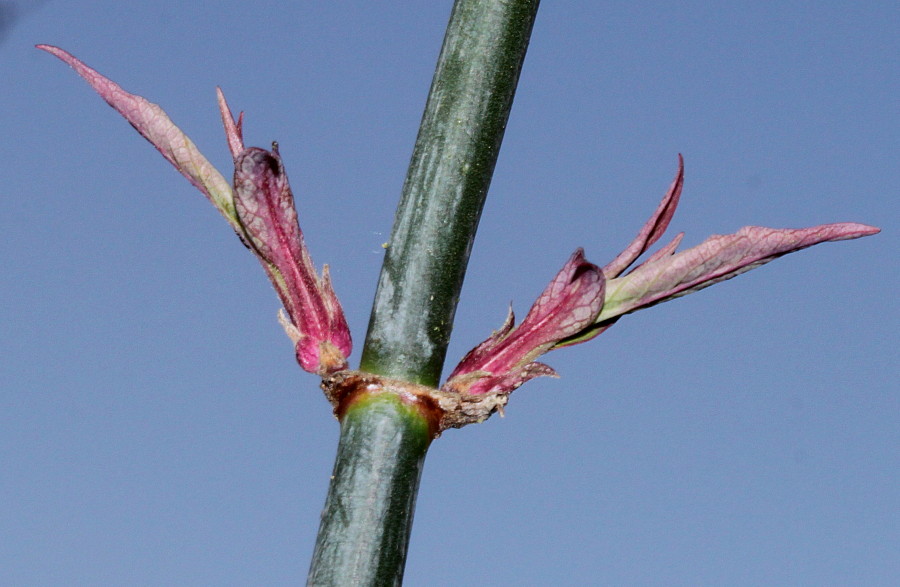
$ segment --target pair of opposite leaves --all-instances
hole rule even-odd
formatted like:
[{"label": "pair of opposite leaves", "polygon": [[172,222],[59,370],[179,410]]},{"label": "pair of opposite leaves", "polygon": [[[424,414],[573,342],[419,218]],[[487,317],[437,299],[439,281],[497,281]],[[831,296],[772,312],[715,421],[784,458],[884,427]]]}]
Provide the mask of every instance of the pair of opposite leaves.
[{"label": "pair of opposite leaves", "polygon": [[[590,340],[606,330],[624,314],[694,292],[747,271],[783,255],[823,242],[860,238],[880,231],[874,227],[856,223],[836,223],[801,229],[777,229],[749,226],[729,235],[713,235],[695,247],[676,253],[683,232],[626,274],[636,260],[664,235],[677,206],[683,183],[683,161],[679,155],[679,170],[665,197],[631,243],[613,261],[601,268],[586,260],[582,249],[577,249],[516,327],[511,309],[504,325],[464,357],[441,388],[445,391],[471,395],[507,395],[528,380],[541,375],[556,375],[552,368],[534,360],[550,350]],[[295,346],[297,360],[303,369],[324,376],[346,369],[352,344],[349,328],[329,278],[327,264],[320,278],[314,267],[299,226],[294,201],[276,145],[271,151],[243,145],[242,114],[235,120],[220,89],[216,91],[229,148],[234,160],[233,188],[159,106],[126,91],[64,50],[46,45],[37,46],[65,61],[216,206],[245,244],[257,255],[287,311],[278,317]]]}]

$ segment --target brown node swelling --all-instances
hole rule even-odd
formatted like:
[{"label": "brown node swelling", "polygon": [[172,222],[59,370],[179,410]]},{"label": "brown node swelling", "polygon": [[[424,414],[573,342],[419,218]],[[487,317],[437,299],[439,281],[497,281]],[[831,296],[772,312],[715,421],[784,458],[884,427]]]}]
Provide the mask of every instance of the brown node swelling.
[{"label": "brown node swelling", "polygon": [[323,379],[321,386],[327,399],[332,405],[335,416],[341,420],[349,407],[364,396],[370,396],[382,394],[393,394],[404,404],[417,410],[428,423],[432,438],[438,438],[445,429],[458,428],[471,424],[483,422],[496,412],[501,412],[508,400],[508,394],[503,393],[473,394],[466,394],[443,390],[360,371],[346,370],[338,372]]}]

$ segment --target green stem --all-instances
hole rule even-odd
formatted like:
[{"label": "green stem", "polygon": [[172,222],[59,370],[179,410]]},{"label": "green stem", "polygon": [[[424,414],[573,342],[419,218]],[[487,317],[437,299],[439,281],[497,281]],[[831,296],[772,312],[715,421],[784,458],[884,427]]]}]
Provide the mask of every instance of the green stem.
[{"label": "green stem", "polygon": [[402,404],[395,394],[383,394],[356,402],[343,416],[337,457],[308,580],[308,585],[397,585],[401,583],[417,491],[426,452],[431,440],[428,423],[415,409]]},{"label": "green stem", "polygon": [[[453,8],[406,179],[378,285],[361,361],[362,371],[428,386],[438,385],[468,259],[501,144],[540,0],[456,0]],[[422,465],[431,438],[428,414],[389,393],[390,398],[351,400],[340,414],[341,432],[337,458],[308,579],[310,585],[399,585],[402,579]]]},{"label": "green stem", "polygon": [[538,0],[457,0],[454,6],[416,142],[379,281],[361,361],[362,370],[436,387],[443,365],[456,308],[474,236],[493,173],[538,6]]}]

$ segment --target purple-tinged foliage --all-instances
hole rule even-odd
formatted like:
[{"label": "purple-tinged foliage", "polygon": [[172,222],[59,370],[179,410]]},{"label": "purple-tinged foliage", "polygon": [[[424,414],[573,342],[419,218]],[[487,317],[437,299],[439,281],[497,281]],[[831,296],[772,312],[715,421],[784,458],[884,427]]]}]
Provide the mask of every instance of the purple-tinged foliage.
[{"label": "purple-tinged foliage", "polygon": [[252,147],[243,150],[235,159],[234,190],[234,206],[245,236],[267,270],[271,266],[277,270],[270,275],[294,328],[287,327],[288,333],[294,341],[298,363],[307,371],[324,374],[346,368],[346,358],[351,350],[350,333],[339,302],[333,290],[326,265],[320,280],[305,245],[298,221],[292,193],[277,148],[270,152],[259,148]]},{"label": "purple-tinged foliage", "polygon": [[159,106],[126,91],[64,50],[46,45],[37,47],[58,57],[69,65],[80,75],[181,173],[215,205],[243,241],[257,256],[273,284],[289,316],[278,316],[294,344],[297,360],[305,370],[322,375],[345,369],[352,345],[350,334],[341,306],[333,290],[326,265],[321,278],[317,274],[300,230],[293,198],[280,156],[274,147],[272,152],[257,148],[244,148],[242,136],[242,113],[235,121],[220,89],[216,90],[229,149],[235,162],[234,189]]},{"label": "purple-tinged foliage", "polygon": [[602,308],[604,297],[604,277],[599,267],[585,260],[583,250],[578,249],[546,288],[519,326],[514,328],[514,316],[511,309],[503,327],[467,354],[455,369],[444,386],[444,390],[472,394],[512,391],[530,379],[543,375],[556,375],[552,368],[532,360],[551,349],[559,340],[576,335],[591,325]]},{"label": "purple-tinged foliage", "polygon": [[617,277],[624,271],[651,246],[657,242],[664,234],[674,214],[680,199],[684,180],[684,165],[682,155],[678,155],[678,169],[675,178],[657,208],[630,244],[612,261],[602,268],[605,278],[610,279]]},{"label": "purple-tinged foliage", "polygon": [[[683,160],[680,155],[677,174],[661,203],[630,244],[615,259],[601,269],[585,260],[582,249],[577,250],[534,304],[521,324],[515,327],[512,310],[503,326],[464,357],[442,389],[467,395],[508,394],[530,378],[556,373],[535,359],[550,350],[591,340],[615,323],[622,315],[696,291],[750,270],[783,255],[823,242],[857,238],[877,233],[880,229],[856,223],[831,224],[802,229],[776,229],[748,226],[731,235],[714,235],[693,248],[677,253],[682,233],[628,273],[622,274],[665,233],[678,205],[684,178]],[[246,245],[258,256],[288,314],[279,318],[294,343],[299,364],[308,371],[324,375],[344,369],[352,346],[349,329],[325,268],[319,277],[304,242],[284,167],[276,147],[271,151],[243,146],[241,113],[235,120],[220,89],[216,91],[228,145],[235,163],[234,190],[160,107],[126,91],[63,50],[45,45],[38,45],[74,68],[93,88],[219,209]]]},{"label": "purple-tinged foliage", "polygon": [[[514,329],[512,312],[502,328],[466,355],[443,386],[444,390],[472,394],[496,393],[507,394],[529,379],[542,375],[556,375],[550,367],[531,361],[550,350],[590,340],[604,331],[625,314],[694,292],[762,265],[780,256],[820,243],[858,238],[878,233],[878,228],[856,223],[827,224],[803,229],[777,229],[748,226],[731,235],[713,235],[699,245],[679,253],[675,252],[683,237],[683,232],[624,276],[625,271],[664,234],[677,206],[683,183],[683,161],[679,155],[679,168],[675,179],[657,209],[626,249],[600,271],[583,270],[582,275],[591,274],[590,285],[586,286],[582,279],[574,278],[573,266],[597,268],[583,259],[582,249],[578,250],[534,305],[523,323]],[[586,299],[586,291],[598,291],[602,301]],[[588,308],[593,312],[589,319],[584,315]]]},{"label": "purple-tinged foliage", "polygon": [[640,265],[623,277],[609,280],[607,297],[602,311],[596,319],[599,324],[615,317],[682,296],[731,278],[769,262],[783,255],[821,243],[859,238],[880,232],[877,228],[857,223],[836,223],[801,229],[776,229],[764,227],[748,226],[731,235],[713,235],[699,245],[676,254],[673,247]]},{"label": "purple-tinged foliage", "polygon": [[183,175],[211,201],[236,231],[241,233],[233,209],[230,185],[223,175],[203,156],[191,140],[174,124],[160,107],[140,96],[128,93],[119,86],[62,49],[47,45],[37,45],[38,48],[53,54],[71,67],[112,107],[117,111]]}]

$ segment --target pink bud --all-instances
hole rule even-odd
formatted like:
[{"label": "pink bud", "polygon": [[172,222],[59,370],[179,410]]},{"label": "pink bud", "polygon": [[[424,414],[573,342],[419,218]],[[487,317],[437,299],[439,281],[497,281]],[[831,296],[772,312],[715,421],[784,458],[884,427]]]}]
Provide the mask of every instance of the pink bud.
[{"label": "pink bud", "polygon": [[352,344],[349,330],[341,306],[332,288],[326,265],[322,278],[318,276],[307,249],[299,225],[292,193],[277,148],[270,152],[259,148],[252,147],[245,150],[235,158],[234,191],[235,209],[247,239],[267,270],[296,331],[292,336],[295,340],[297,360],[305,370],[323,375],[346,368],[346,358],[350,353]]},{"label": "pink bud", "polygon": [[684,235],[680,234],[625,276],[620,275],[663,236],[673,216],[681,194],[684,172],[683,161],[680,155],[678,172],[662,201],[631,243],[611,262],[601,270],[585,260],[581,248],[576,252],[534,305],[520,326],[514,329],[512,312],[502,328],[466,355],[443,386],[443,390],[472,394],[508,394],[529,379],[542,375],[556,375],[549,366],[532,361],[545,352],[592,339],[613,325],[622,315],[696,291],[743,273],[781,256],[819,243],[857,238],[880,232],[876,227],[853,223],[828,224],[802,229],[775,229],[760,227],[746,227],[731,235],[714,235],[694,248],[675,253]]},{"label": "pink bud", "polygon": [[586,261],[582,249],[578,249],[551,282],[534,304],[521,324],[514,328],[514,317],[511,310],[504,326],[467,354],[453,372],[443,389],[469,394],[494,393],[509,393],[528,380],[541,375],[556,375],[552,368],[532,361],[546,352],[561,340],[578,333],[593,322],[602,307],[604,295],[604,276],[597,266]]},{"label": "pink bud", "polygon": [[349,330],[339,302],[332,288],[326,264],[321,279],[316,272],[299,228],[293,197],[277,148],[270,152],[257,148],[245,148],[242,135],[243,113],[234,119],[221,91],[217,89],[218,102],[229,148],[235,163],[234,190],[191,141],[169,118],[161,108],[142,97],[128,92],[62,49],[46,45],[37,47],[58,57],[74,69],[118,112],[219,209],[244,243],[254,251],[272,282],[290,317],[281,321],[294,343],[298,361],[305,370],[323,375],[346,368],[352,344]]}]

